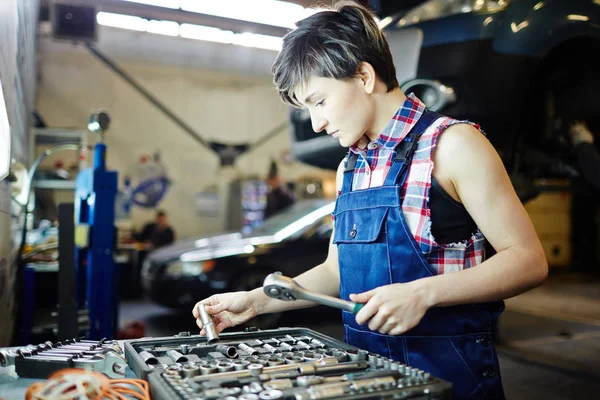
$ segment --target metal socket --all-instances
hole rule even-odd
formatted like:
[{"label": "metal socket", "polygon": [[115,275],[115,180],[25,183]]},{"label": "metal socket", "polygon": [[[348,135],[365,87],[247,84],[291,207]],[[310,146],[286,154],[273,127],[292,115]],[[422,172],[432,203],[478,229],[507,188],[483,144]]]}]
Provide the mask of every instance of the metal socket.
[{"label": "metal socket", "polygon": [[246,360],[237,360],[233,362],[233,365],[235,370],[240,371],[245,370],[250,364],[250,362]]},{"label": "metal socket", "polygon": [[189,361],[188,358],[179,352],[175,350],[168,350],[167,352],[166,350],[166,355],[176,363],[185,363]]},{"label": "metal socket", "polygon": [[238,346],[239,349],[245,353],[249,355],[256,355],[260,354],[260,352],[244,343],[240,343]]},{"label": "metal socket", "polygon": [[310,344],[315,347],[320,348],[326,348],[327,346],[322,342],[317,339],[313,338],[310,340]]},{"label": "metal socket", "polygon": [[295,346],[301,349],[306,350],[312,350],[312,347],[304,342],[299,340],[295,343]]},{"label": "metal socket", "polygon": [[147,351],[143,351],[139,353],[139,354],[147,365],[156,365],[159,363],[157,358],[151,353]]},{"label": "metal socket", "polygon": [[280,350],[275,347],[265,343],[263,346],[263,348],[274,354],[279,353],[281,353],[281,350]]},{"label": "metal socket", "polygon": [[268,389],[259,393],[259,399],[262,400],[274,400],[283,399],[283,393],[281,390],[275,389]]},{"label": "metal socket", "polygon": [[237,358],[238,354],[237,349],[233,346],[221,345],[217,345],[216,348],[217,351],[229,358]]},{"label": "metal socket", "polygon": [[184,377],[189,378],[200,374],[200,370],[198,366],[194,364],[189,364],[183,366],[182,370]]},{"label": "metal socket", "polygon": [[218,364],[217,363],[218,372],[227,372],[232,371],[234,370],[234,366],[232,363],[226,362],[222,362]]},{"label": "metal socket", "polygon": [[217,373],[218,369],[216,364],[206,364],[200,366],[200,371],[201,375],[207,375],[215,373]]},{"label": "metal socket", "polygon": [[208,344],[212,344],[218,342],[219,340],[218,334],[212,318],[208,313],[205,308],[205,304],[198,304],[198,308],[200,316],[204,329],[206,333],[207,341]]},{"label": "metal socket", "polygon": [[280,342],[279,345],[279,346],[287,351],[292,351],[290,352],[298,351],[298,348],[290,345],[289,344],[284,342]]},{"label": "metal socket", "polygon": [[271,357],[267,359],[267,365],[270,366],[281,365],[285,363],[285,361],[283,358],[279,357]]}]

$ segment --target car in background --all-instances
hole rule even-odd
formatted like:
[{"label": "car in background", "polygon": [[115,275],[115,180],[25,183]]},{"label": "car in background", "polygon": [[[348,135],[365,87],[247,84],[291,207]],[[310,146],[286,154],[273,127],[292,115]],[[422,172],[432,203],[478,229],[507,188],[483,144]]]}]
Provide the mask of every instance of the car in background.
[{"label": "car in background", "polygon": [[[586,121],[593,130],[600,131],[600,61],[596,56],[600,51],[600,0],[428,0],[413,8],[381,19],[380,24],[387,37],[396,67],[399,82],[405,93],[415,93],[430,109],[457,119],[467,119],[479,123],[501,156],[522,200],[527,200],[537,193],[530,189],[534,181],[541,178],[571,178],[578,175],[565,131],[575,116]],[[347,151],[334,139],[323,133],[314,134],[307,110],[291,110],[292,151],[301,162],[334,170]]]},{"label": "car in background", "polygon": [[[236,232],[206,237],[182,240],[149,253],[143,264],[141,275],[143,289],[151,301],[167,307],[191,309],[196,302],[217,293],[250,290],[260,287],[268,274],[280,270],[284,275],[293,277],[323,262],[326,257],[333,225],[331,215],[334,205],[334,201],[321,199],[312,199],[299,201],[269,218],[264,224],[247,234]],[[254,319],[253,324],[258,327],[268,323]],[[269,319],[269,326],[274,322]]]}]

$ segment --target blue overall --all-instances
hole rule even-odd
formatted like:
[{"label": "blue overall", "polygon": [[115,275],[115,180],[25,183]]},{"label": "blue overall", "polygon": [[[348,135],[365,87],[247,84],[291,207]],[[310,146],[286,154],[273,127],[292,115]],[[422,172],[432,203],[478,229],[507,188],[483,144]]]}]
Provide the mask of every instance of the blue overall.
[{"label": "blue overall", "polygon": [[[351,293],[361,293],[378,287],[395,283],[405,283],[437,274],[427,262],[406,223],[401,206],[401,189],[406,179],[410,163],[420,136],[440,115],[426,111],[397,148],[394,160],[383,186],[361,190],[352,191],[352,179],[357,155],[352,155],[347,159],[342,188],[334,210],[334,242],[338,247],[341,280],[340,298],[348,300]],[[430,309],[417,326],[402,335],[392,336],[369,330],[367,325],[358,325],[353,314],[343,310],[342,318],[344,323],[345,341],[350,344],[423,370],[452,383],[454,399],[504,399],[497,358],[492,339],[493,325],[503,309],[503,302],[482,304],[471,304]]]}]

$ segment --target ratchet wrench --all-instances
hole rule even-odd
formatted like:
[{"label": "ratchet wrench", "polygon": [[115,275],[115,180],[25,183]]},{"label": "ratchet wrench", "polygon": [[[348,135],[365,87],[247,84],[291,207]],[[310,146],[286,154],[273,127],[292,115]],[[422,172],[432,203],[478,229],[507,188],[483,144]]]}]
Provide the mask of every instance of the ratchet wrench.
[{"label": "ratchet wrench", "polygon": [[265,279],[263,285],[263,289],[266,295],[273,298],[285,301],[292,301],[302,299],[348,311],[356,315],[365,304],[351,302],[330,296],[307,290],[290,278],[283,275],[279,272],[275,272],[268,275]]}]

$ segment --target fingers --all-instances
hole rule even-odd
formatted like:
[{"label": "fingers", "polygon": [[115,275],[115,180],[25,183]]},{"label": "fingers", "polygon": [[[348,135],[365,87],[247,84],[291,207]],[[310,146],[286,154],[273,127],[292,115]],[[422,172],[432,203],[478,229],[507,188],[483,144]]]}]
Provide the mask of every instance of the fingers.
[{"label": "fingers", "polygon": [[220,302],[213,305],[205,305],[205,309],[209,315],[215,315],[221,312],[226,310],[228,308],[226,304],[224,302]]},{"label": "fingers", "polygon": [[369,321],[368,326],[370,330],[374,331],[378,331],[385,325],[386,321],[382,318],[381,313],[376,313]]},{"label": "fingers", "polygon": [[[205,308],[208,313],[212,315],[216,314],[224,310],[223,304],[219,302],[219,297],[215,295],[196,303],[193,308],[192,313],[195,318],[199,318],[200,316],[198,307],[202,304]],[[219,306],[216,309],[215,306]]]},{"label": "fingers", "polygon": [[223,322],[218,322],[220,323],[216,324],[215,328],[218,334],[219,333],[220,333],[225,329],[230,327],[227,323]]},{"label": "fingers", "polygon": [[[215,329],[217,333],[221,333],[224,330],[232,326],[227,322],[218,320],[219,321],[215,321]],[[195,321],[200,328],[200,335],[202,336],[206,336],[206,332],[200,320]]]},{"label": "fingers", "polygon": [[361,303],[366,303],[375,295],[375,291],[371,289],[371,291],[364,292],[359,294],[350,294],[350,300],[354,302]]},{"label": "fingers", "polygon": [[391,331],[394,327],[395,329],[395,324],[390,322],[388,321],[383,323],[382,326],[378,328],[378,331],[383,334],[390,334]]},{"label": "fingers", "polygon": [[397,326],[393,328],[389,331],[388,335],[399,335],[404,333],[409,330],[405,327],[401,325],[397,325]]},{"label": "fingers", "polygon": [[378,310],[378,306],[374,301],[366,302],[365,306],[357,313],[355,318],[356,322],[360,325],[364,325],[368,321],[375,315],[376,315]]}]

